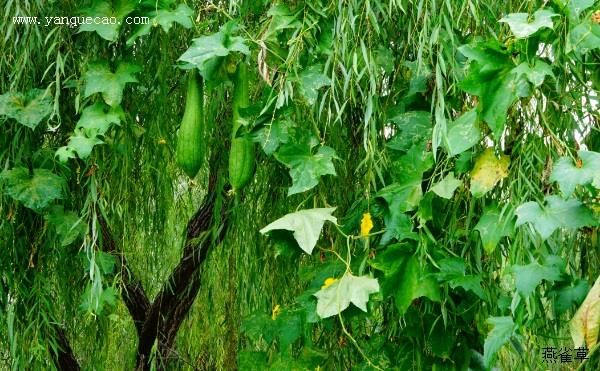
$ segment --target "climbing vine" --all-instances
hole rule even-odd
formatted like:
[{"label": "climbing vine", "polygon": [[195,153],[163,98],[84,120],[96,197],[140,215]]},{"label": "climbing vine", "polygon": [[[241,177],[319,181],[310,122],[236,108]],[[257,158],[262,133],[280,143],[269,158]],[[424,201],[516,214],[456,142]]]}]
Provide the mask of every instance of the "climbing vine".
[{"label": "climbing vine", "polygon": [[0,41],[0,269],[0,369],[123,369],[249,370],[528,369],[593,368],[598,362],[599,299],[600,137],[598,131],[598,94],[600,83],[600,7],[592,0],[525,1],[443,0],[250,1],[91,0],[80,3],[32,0],[6,3]]}]

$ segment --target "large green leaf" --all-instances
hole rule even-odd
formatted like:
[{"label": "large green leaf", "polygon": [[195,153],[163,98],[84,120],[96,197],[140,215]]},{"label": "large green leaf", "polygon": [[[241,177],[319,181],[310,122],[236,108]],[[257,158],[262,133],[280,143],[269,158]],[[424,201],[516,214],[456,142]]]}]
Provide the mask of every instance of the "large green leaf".
[{"label": "large green leaf", "polygon": [[298,76],[299,84],[299,92],[305,99],[307,104],[311,106],[315,104],[318,94],[318,89],[331,84],[331,79],[327,76],[323,74],[323,66],[319,64],[313,65],[303,70]]},{"label": "large green leaf", "polygon": [[137,38],[150,33],[153,27],[160,26],[165,32],[169,32],[174,23],[180,24],[182,26],[187,29],[193,27],[193,21],[194,11],[187,5],[182,3],[177,5],[177,7],[172,8],[173,1],[162,1],[156,3],[161,8],[157,8],[154,4],[143,12],[143,16],[149,17],[151,21],[146,24],[139,25],[134,28],[135,30],[131,36],[127,39],[127,45],[132,45]]},{"label": "large green leaf", "polygon": [[33,210],[39,211],[47,206],[54,200],[63,198],[63,189],[65,186],[65,182],[63,178],[46,169],[34,169],[31,175],[27,169],[22,167],[17,167],[10,170],[5,170],[0,173],[0,178],[5,184],[4,194],[20,202],[25,206]]},{"label": "large green leaf", "polygon": [[544,279],[545,281],[552,282],[561,280],[561,266],[551,259],[546,259],[543,265],[536,262],[526,265],[512,265],[511,270],[515,276],[515,285],[518,293],[526,297],[532,294]]},{"label": "large green leaf", "polygon": [[508,24],[514,35],[518,38],[526,38],[532,35],[540,29],[543,28],[553,28],[553,22],[551,18],[559,15],[551,11],[543,9],[538,9],[531,18],[528,13],[512,13],[502,18],[499,22],[504,22]]},{"label": "large green leaf", "polygon": [[590,289],[590,287],[587,281],[582,279],[577,279],[572,282],[559,282],[554,285],[548,295],[548,296],[553,298],[554,309],[557,314],[560,315],[571,309],[575,305],[579,305],[585,298]]},{"label": "large green leaf", "polygon": [[566,47],[567,51],[576,51],[579,53],[584,54],[591,50],[600,48],[600,25],[597,24],[591,21],[584,21],[569,31],[567,39],[567,45]]},{"label": "large green leaf", "polygon": [[449,156],[454,156],[468,150],[479,142],[481,138],[481,134],[478,123],[477,111],[474,109],[463,114],[447,126],[447,138],[446,145]]},{"label": "large green leaf", "polygon": [[270,231],[282,229],[292,231],[297,242],[301,249],[310,255],[314,248],[320,235],[324,222],[329,221],[337,224],[337,219],[331,214],[336,208],[317,208],[302,210],[288,214],[264,227],[260,231],[261,235]]},{"label": "large green leaf", "polygon": [[450,173],[440,181],[431,187],[431,191],[443,198],[451,199],[455,191],[458,187],[462,185],[461,181],[455,178],[454,173]]},{"label": "large green leaf", "polygon": [[447,258],[439,261],[438,264],[440,268],[440,272],[435,274],[439,282],[447,282],[453,290],[457,287],[461,287],[466,291],[470,291],[477,295],[479,298],[484,299],[485,295],[481,283],[481,277],[478,275],[466,275],[466,265],[463,258]]},{"label": "large green leaf", "polygon": [[484,250],[489,254],[495,249],[502,237],[509,237],[513,235],[515,226],[514,216],[510,213],[501,213],[495,204],[486,208],[474,229],[478,231],[481,239]]},{"label": "large green leaf", "polygon": [[419,238],[418,234],[413,231],[413,225],[411,220],[406,214],[399,212],[392,212],[387,213],[384,217],[384,220],[386,228],[384,233],[380,241],[381,246],[389,243],[393,239],[400,241],[406,239],[418,240]]},{"label": "large green leaf", "polygon": [[41,121],[47,117],[52,111],[52,98],[42,89],[32,89],[24,93],[6,93],[0,96],[0,116],[5,116],[14,119],[19,123],[33,129],[37,127]]},{"label": "large green leaf", "polygon": [[127,83],[138,82],[134,75],[142,69],[137,65],[125,62],[120,62],[114,74],[110,69],[107,63],[103,62],[97,62],[88,64],[88,69],[84,75],[85,85],[84,97],[88,97],[96,93],[101,93],[104,100],[108,105],[114,107],[120,104],[122,99],[124,89]]},{"label": "large green leaf", "polygon": [[527,97],[531,92],[529,83],[522,73],[515,73],[515,66],[508,53],[496,45],[489,45],[485,43],[481,43],[473,45],[464,45],[459,48],[460,52],[471,60],[466,78],[458,86],[468,93],[479,96],[479,103],[477,109],[480,114],[480,118],[487,124],[492,131],[495,138],[500,138],[504,128],[508,110],[519,97]]},{"label": "large green leaf", "polygon": [[523,62],[513,69],[513,73],[515,73],[517,78],[523,76],[525,76],[530,83],[535,87],[540,87],[547,76],[554,77],[551,67],[547,64],[539,59],[535,59],[533,66],[530,66],[527,62]]},{"label": "large green leaf", "polygon": [[430,169],[434,165],[432,153],[425,150],[425,141],[412,146],[405,154],[394,160],[393,165],[392,174],[395,180],[401,183],[404,183],[414,181],[421,181],[424,173]]},{"label": "large green leaf", "polygon": [[592,349],[597,344],[600,327],[600,276],[599,276],[583,302],[570,322],[570,331],[575,347],[579,347],[586,345],[588,349]]},{"label": "large green leaf", "polygon": [[79,237],[85,234],[87,228],[87,224],[83,223],[80,219],[74,212],[70,211],[65,212],[62,205],[55,205],[51,207],[50,212],[44,218],[55,227],[57,235],[59,236],[61,246],[66,246],[72,243]]},{"label": "large green leaf", "polygon": [[71,158],[78,158],[85,160],[91,153],[95,145],[104,143],[102,140],[95,136],[88,137],[81,129],[76,129],[74,133],[70,138],[67,146],[60,147],[56,152],[56,156],[58,157],[60,162],[67,162]]},{"label": "large green leaf", "polygon": [[384,199],[388,205],[390,211],[393,212],[401,212],[400,213],[413,210],[418,206],[422,196],[421,181],[412,181],[405,183],[394,183],[380,190],[376,195],[376,197],[380,197]]},{"label": "large green leaf", "polygon": [[484,343],[484,362],[487,369],[493,366],[493,362],[496,354],[501,348],[514,334],[516,327],[511,317],[505,316],[507,317],[491,317],[486,321],[493,326],[492,329],[487,336]]},{"label": "large green leaf", "polygon": [[395,244],[387,247],[385,251],[369,262],[371,266],[383,272],[384,276],[382,284],[382,292],[385,297],[392,296],[400,315],[404,314],[414,300],[421,297],[426,297],[433,301],[440,301],[439,286],[434,277],[425,269],[421,267],[417,258],[405,245],[399,244]]},{"label": "large green leaf", "polygon": [[92,105],[84,108],[80,118],[77,123],[76,128],[82,129],[86,135],[90,137],[98,135],[103,135],[114,125],[119,125],[124,118],[124,113],[120,106],[112,107],[108,107],[104,104],[100,102],[97,102]]},{"label": "large green leaf", "polygon": [[585,226],[594,226],[598,224],[590,211],[577,200],[573,199],[565,200],[557,196],[551,195],[545,197],[545,205],[543,206],[533,201],[528,202],[518,207],[516,211],[517,219],[516,225],[517,227],[526,223],[531,223],[535,229],[544,240],[548,238],[557,228],[576,229]]},{"label": "large green leaf", "polygon": [[[136,2],[125,0],[95,0],[91,7],[83,9],[82,14],[87,17],[92,17],[93,22],[87,22],[80,25],[79,32],[95,32],[104,39],[113,42],[117,40],[121,26],[124,22],[125,17],[130,13],[136,9]],[[116,19],[115,23],[112,19]]]},{"label": "large green leaf", "polygon": [[576,164],[568,157],[561,157],[554,165],[550,179],[552,181],[556,181],[559,185],[560,189],[567,198],[574,192],[577,185],[582,185],[593,184],[600,189],[600,153],[581,150],[577,153],[581,162]]},{"label": "large green leaf", "polygon": [[221,27],[219,31],[209,36],[202,36],[192,40],[192,45],[177,59],[197,68],[204,79],[209,80],[214,79],[226,56],[233,52],[237,52],[248,55],[250,51],[243,37],[234,35],[238,28],[235,23],[229,22]]},{"label": "large green leaf", "polygon": [[317,306],[317,313],[322,318],[330,317],[338,314],[347,308],[351,303],[363,311],[367,311],[366,305],[369,299],[370,294],[379,292],[379,284],[377,280],[366,276],[355,276],[350,273],[345,273],[342,278],[323,288],[314,294],[318,299]]},{"label": "large green leaf", "polygon": [[290,169],[290,175],[292,179],[292,185],[288,190],[288,195],[304,192],[313,188],[318,185],[320,177],[324,175],[337,175],[332,160],[337,158],[335,152],[331,147],[325,146],[320,146],[315,154],[311,153],[316,143],[310,142],[301,144],[289,143],[281,147],[275,154],[275,158]]},{"label": "large green leaf", "polygon": [[407,151],[416,144],[421,143],[430,138],[432,130],[431,119],[431,114],[426,111],[408,111],[410,112],[398,113],[388,113],[388,120],[394,124],[398,132],[391,138],[387,144],[388,147],[395,150],[403,151]]},{"label": "large green leaf", "polygon": [[279,118],[270,123],[260,127],[251,133],[251,139],[255,142],[259,142],[265,154],[270,155],[274,153],[282,144],[288,143],[289,139],[289,131],[292,126],[293,128],[293,122],[286,118]]}]

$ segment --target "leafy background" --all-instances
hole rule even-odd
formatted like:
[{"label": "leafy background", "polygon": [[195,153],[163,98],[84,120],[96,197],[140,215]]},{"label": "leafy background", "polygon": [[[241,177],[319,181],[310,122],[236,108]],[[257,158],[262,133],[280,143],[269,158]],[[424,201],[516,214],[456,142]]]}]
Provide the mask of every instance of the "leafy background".
[{"label": "leafy background", "polygon": [[[120,257],[103,251],[96,210],[107,215],[130,266],[151,298],[156,295],[181,256],[185,225],[206,193],[209,163],[191,180],[175,164],[176,133],[184,109],[186,69],[197,68],[207,83],[205,115],[213,134],[205,140],[217,151],[220,132],[231,125],[231,69],[244,62],[249,66],[251,106],[241,112],[242,134],[257,143],[254,177],[228,212],[229,226],[224,241],[213,248],[203,266],[201,290],[176,338],[173,369],[490,369],[560,368],[561,364],[544,364],[543,347],[568,348],[587,346],[595,363],[600,307],[598,298],[600,151],[597,104],[600,81],[600,12],[592,0],[514,1],[363,0],[266,2],[128,1],[45,2],[32,0],[6,3],[0,43],[0,345],[0,369],[55,368],[52,357],[61,327],[83,369],[134,368],[136,329],[120,296],[123,278],[114,267]],[[150,25],[23,26],[9,21],[14,16],[75,15],[150,16]]]}]

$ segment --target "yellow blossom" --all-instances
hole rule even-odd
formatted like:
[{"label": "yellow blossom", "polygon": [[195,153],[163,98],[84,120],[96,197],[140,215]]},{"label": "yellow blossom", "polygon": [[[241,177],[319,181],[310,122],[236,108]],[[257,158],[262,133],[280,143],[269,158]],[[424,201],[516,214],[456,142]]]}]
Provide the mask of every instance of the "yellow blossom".
[{"label": "yellow blossom", "polygon": [[278,304],[273,308],[272,313],[272,317],[271,315],[272,320],[276,320],[277,316],[280,314],[281,310],[280,305]]},{"label": "yellow blossom", "polygon": [[363,217],[361,221],[360,231],[360,235],[364,237],[369,235],[370,232],[373,227],[373,223],[369,212],[363,214]]},{"label": "yellow blossom", "polygon": [[323,289],[329,286],[337,281],[337,279],[333,278],[330,277],[330,278],[325,279],[324,284],[321,288]]},{"label": "yellow blossom", "polygon": [[166,144],[166,140],[164,138],[160,138],[158,141],[158,145],[159,144],[163,145]]}]

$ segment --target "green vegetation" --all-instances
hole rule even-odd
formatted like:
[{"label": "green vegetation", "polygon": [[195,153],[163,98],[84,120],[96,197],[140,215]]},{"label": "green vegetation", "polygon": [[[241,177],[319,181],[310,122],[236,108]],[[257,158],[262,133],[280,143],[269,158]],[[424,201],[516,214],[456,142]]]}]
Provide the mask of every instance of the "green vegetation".
[{"label": "green vegetation", "polygon": [[[115,0],[57,1],[4,1],[0,43],[0,370],[382,370],[595,369],[600,362],[598,339],[600,326],[600,140],[598,106],[600,86],[600,5],[591,0],[514,1],[468,0],[425,0],[269,1]],[[17,19],[37,16],[40,24],[23,24]],[[147,24],[131,24],[132,17],[147,17]]]}]

